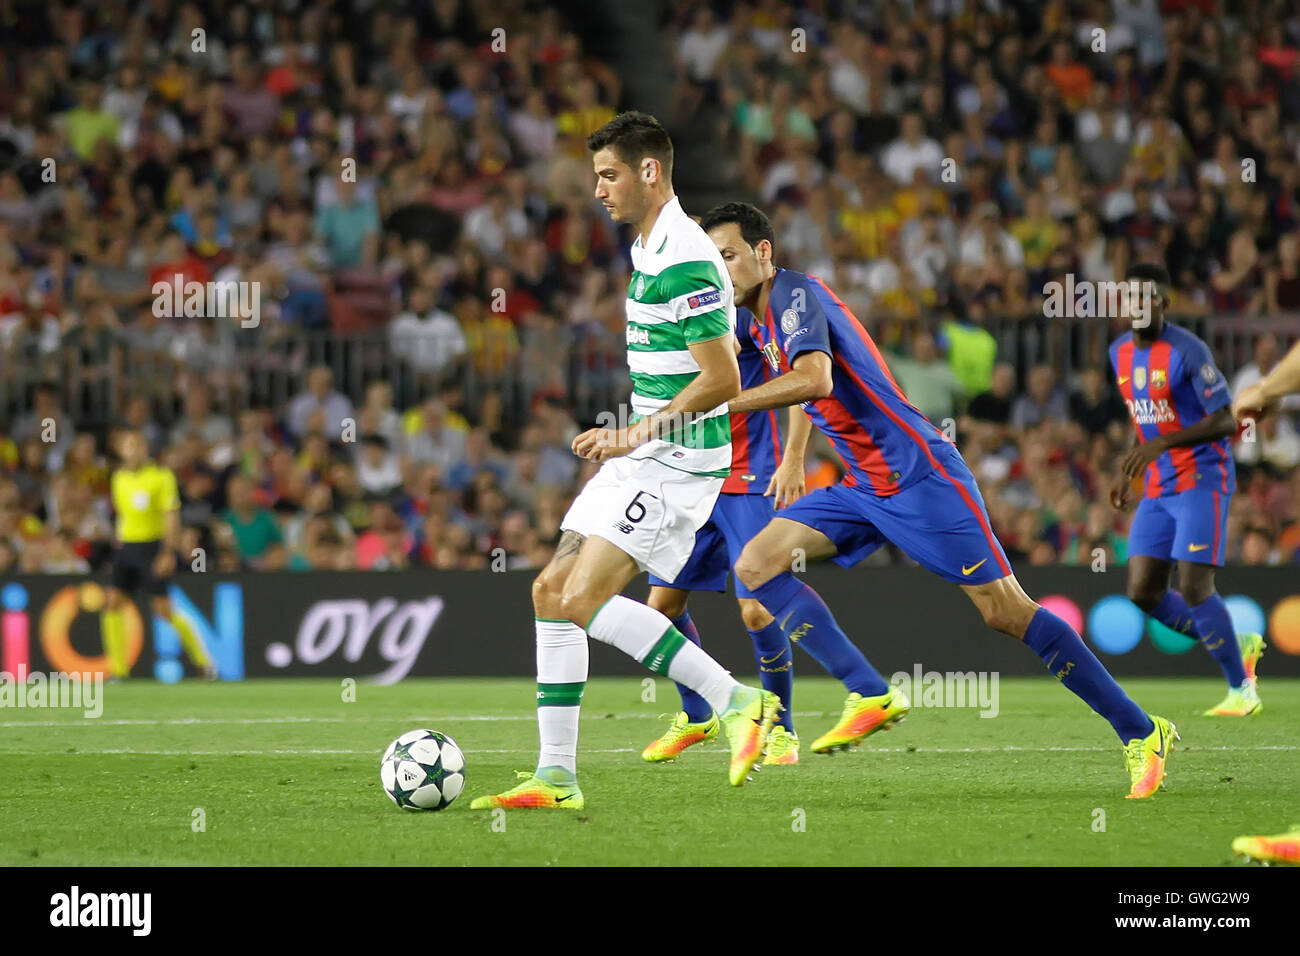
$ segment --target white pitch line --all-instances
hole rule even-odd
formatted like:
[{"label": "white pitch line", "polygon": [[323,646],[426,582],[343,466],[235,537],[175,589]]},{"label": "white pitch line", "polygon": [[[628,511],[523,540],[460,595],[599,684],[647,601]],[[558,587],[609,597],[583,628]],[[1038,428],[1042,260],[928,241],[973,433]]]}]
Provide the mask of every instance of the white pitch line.
[{"label": "white pitch line", "polygon": [[[78,749],[71,753],[53,753],[49,750],[14,750],[0,748],[0,755],[90,756],[111,755],[210,756],[251,755],[261,756],[284,755],[363,755],[382,754],[382,749],[334,749],[300,748],[210,750],[160,750],[125,748],[93,749]],[[1027,753],[1082,752],[1113,753],[1114,747],[1022,747],[1009,745],[997,747],[863,747],[862,753],[899,753],[952,754],[1020,752]],[[1179,749],[1222,752],[1273,751],[1299,751],[1300,745],[1254,745],[1250,746],[1205,746]],[[530,754],[536,752],[536,748],[521,749],[474,749],[469,754]],[[580,753],[592,754],[636,753],[636,748],[584,749]]]},{"label": "white pitch line", "polygon": [[[458,715],[438,716],[424,715],[398,716],[318,717],[294,716],[259,718],[206,718],[198,717],[167,719],[131,719],[75,718],[64,720],[41,720],[0,722],[0,728],[47,727],[134,726],[241,725],[319,723],[400,722],[505,722],[522,721],[535,722],[537,715]],[[584,721],[598,721],[608,719],[659,719],[658,714],[647,712],[586,716]],[[831,712],[795,712],[794,717],[835,717]],[[73,711],[82,708],[66,708]]]},{"label": "white pitch line", "polygon": [[[121,748],[94,750],[80,750],[59,756],[145,755],[154,756],[222,756],[241,755],[264,756],[338,755],[361,756],[382,756],[382,748],[360,750],[350,749],[283,748],[259,750],[246,749],[226,750],[161,750]],[[524,749],[481,749],[473,751],[474,754],[513,754],[536,753],[536,748]],[[586,749],[582,753],[595,754],[634,753],[635,748]],[[50,755],[48,751],[0,750],[0,755]]]}]

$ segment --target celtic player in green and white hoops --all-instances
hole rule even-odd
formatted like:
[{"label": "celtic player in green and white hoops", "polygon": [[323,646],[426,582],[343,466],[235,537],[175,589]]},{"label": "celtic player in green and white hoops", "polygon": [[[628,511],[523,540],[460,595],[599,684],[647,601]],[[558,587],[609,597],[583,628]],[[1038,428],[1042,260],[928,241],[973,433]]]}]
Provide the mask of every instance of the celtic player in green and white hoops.
[{"label": "celtic player in green and white hoops", "polygon": [[650,115],[627,111],[591,135],[588,142],[596,178],[595,194],[616,222],[632,223],[639,233],[631,251],[634,269],[626,304],[628,360],[634,386],[627,428],[594,428],[576,437],[572,451],[585,459],[605,462],[566,513],[556,554],[533,582],[537,658],[540,753],[537,768],[510,791],[473,800],[471,808],[582,808],[585,801],[575,778],[579,707],[588,671],[588,636],[617,647],[652,669],[698,692],[721,716],[731,747],[730,783],[740,787],[760,756],[781,704],[773,694],[740,684],[698,646],[688,641],[663,614],[620,593],[643,569],[671,582],[689,558],[697,530],[708,520],[732,460],[727,402],[740,392],[740,377],[735,351],[735,313],[730,276],[711,239],[683,212],[671,186],[672,144],[663,127]]}]

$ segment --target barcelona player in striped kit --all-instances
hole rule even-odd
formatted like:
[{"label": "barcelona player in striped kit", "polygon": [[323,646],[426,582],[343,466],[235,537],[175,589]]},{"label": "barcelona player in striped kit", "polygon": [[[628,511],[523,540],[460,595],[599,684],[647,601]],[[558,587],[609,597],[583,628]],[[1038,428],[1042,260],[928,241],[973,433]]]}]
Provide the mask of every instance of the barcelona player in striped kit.
[{"label": "barcelona player in striped kit", "polygon": [[[1215,589],[1215,569],[1224,563],[1229,505],[1235,488],[1235,468],[1228,444],[1238,425],[1230,410],[1230,391],[1206,344],[1187,330],[1165,321],[1170,276],[1162,266],[1144,264],[1131,267],[1126,278],[1132,283],[1150,283],[1149,309],[1133,309],[1133,328],[1111,344],[1109,354],[1116,379],[1135,429],[1135,440],[1109,498],[1117,510],[1127,509],[1131,486],[1145,472],[1143,492],[1130,527],[1128,595],[1137,606],[1172,629],[1197,639],[1218,663],[1230,687],[1226,698],[1204,713],[1211,716],[1246,716],[1261,711],[1254,670],[1265,645],[1261,634],[1236,633],[1226,605]],[[1178,564],[1178,590],[1169,588],[1171,569]]]},{"label": "barcelona player in striped kit", "polygon": [[[700,644],[699,633],[687,607],[690,592],[698,590],[725,591],[731,567],[746,542],[764,527],[784,501],[795,499],[804,493],[803,453],[811,428],[805,416],[790,414],[790,445],[783,459],[775,409],[731,416],[732,464],[707,523],[696,533],[694,549],[684,568],[671,581],[651,574],[648,605],[663,613],[686,638]],[[779,696],[785,708],[768,738],[764,764],[797,764],[800,749],[791,711],[793,661],[789,641],[779,625],[737,579],[735,589],[743,622],[752,641],[763,687]],[[674,759],[689,747],[717,737],[721,726],[709,702],[684,685],[677,684],[682,706],[667,730],[643,750],[642,757],[651,763]],[[737,354],[742,389],[762,383],[766,374],[762,357],[741,328],[736,328]]]},{"label": "barcelona player in striped kit", "polygon": [[[695,547],[686,565],[671,582],[651,574],[648,604],[666,615],[687,638],[699,644],[699,634],[686,606],[693,590],[725,591],[727,579],[745,544],[763,529],[778,511],[804,494],[804,454],[811,429],[810,419],[797,407],[790,408],[787,448],[782,449],[774,408],[731,415],[732,464],[709,521],[696,534]],[[839,628],[819,595],[808,585],[796,594],[784,623],[791,625],[788,633],[737,578],[734,586],[743,620],[752,642],[763,688],[776,694],[785,708],[769,736],[763,764],[798,764],[800,743],[794,728],[792,710],[793,670],[792,643],[797,643],[857,698],[879,678],[866,659]],[[652,762],[674,759],[691,745],[713,739],[719,732],[719,722],[710,705],[699,695],[679,683],[682,706],[667,731],[644,749],[642,759]],[[777,374],[768,365],[747,323],[736,326],[737,353],[742,389],[759,386]],[[811,743],[817,753],[861,739],[842,721]]]},{"label": "barcelona player in striped kit", "polygon": [[[801,585],[789,572],[798,548],[811,560],[827,558],[849,567],[890,540],[930,571],[962,587],[989,626],[1025,642],[1066,687],[1109,722],[1123,744],[1132,798],[1147,798],[1160,788],[1177,731],[1168,719],[1149,715],[1126,694],[1068,624],[1024,594],[992,529],[978,486],[955,446],[905,398],[866,330],[820,278],[775,267],[773,228],[764,213],[747,203],[728,203],[709,211],[702,222],[725,262],[735,291],[738,324],[749,321],[777,375],[765,385],[743,391],[728,404],[733,413],[801,404],[841,456],[848,475],[839,485],[815,490],[784,510],[745,547],[734,568],[737,577],[777,619],[782,619]],[[878,677],[876,686],[846,702],[844,715],[865,735],[889,723],[909,706],[901,692]]]}]

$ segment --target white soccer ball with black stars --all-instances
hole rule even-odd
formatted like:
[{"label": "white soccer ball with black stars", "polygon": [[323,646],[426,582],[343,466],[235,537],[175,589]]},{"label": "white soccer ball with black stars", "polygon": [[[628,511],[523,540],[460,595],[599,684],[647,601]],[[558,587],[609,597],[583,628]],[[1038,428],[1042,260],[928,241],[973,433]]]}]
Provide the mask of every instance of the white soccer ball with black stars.
[{"label": "white soccer ball with black stars", "polygon": [[465,761],[463,753],[454,740],[446,735],[429,729],[417,729],[403,734],[389,745],[382,758],[380,775],[383,789],[398,807],[412,811],[444,809],[456,799],[463,789],[465,777]]}]

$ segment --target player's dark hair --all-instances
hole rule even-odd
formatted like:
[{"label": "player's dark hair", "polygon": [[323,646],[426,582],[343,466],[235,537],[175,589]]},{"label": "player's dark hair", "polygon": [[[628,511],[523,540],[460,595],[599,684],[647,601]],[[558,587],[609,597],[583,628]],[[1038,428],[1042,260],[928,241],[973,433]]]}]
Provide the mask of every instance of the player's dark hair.
[{"label": "player's dark hair", "polygon": [[1126,280],[1150,281],[1156,284],[1162,292],[1167,292],[1172,284],[1171,276],[1164,266],[1154,263],[1131,264],[1126,273]]},{"label": "player's dark hair", "polygon": [[627,111],[620,114],[590,135],[586,143],[588,150],[594,153],[606,148],[612,148],[620,160],[634,170],[638,169],[642,159],[648,156],[660,161],[666,180],[671,180],[674,150],[671,139],[665,129],[655,117],[639,111]]},{"label": "player's dark hair", "polygon": [[720,225],[735,224],[739,227],[742,237],[751,248],[755,248],[759,242],[765,239],[774,246],[774,233],[770,220],[761,210],[749,203],[734,201],[715,206],[706,213],[701,222],[701,227],[707,232]]}]

